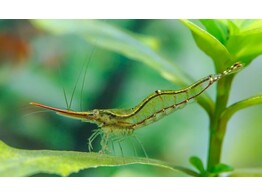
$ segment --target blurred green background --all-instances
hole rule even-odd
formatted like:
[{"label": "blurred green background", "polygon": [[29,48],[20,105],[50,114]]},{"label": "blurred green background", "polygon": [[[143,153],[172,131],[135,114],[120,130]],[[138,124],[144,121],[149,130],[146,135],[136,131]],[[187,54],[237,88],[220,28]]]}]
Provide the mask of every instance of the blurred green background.
[{"label": "blurred green background", "polygon": [[[160,89],[178,89],[182,86],[177,86],[164,79],[158,72],[140,63],[113,52],[91,45],[82,37],[77,34],[71,33],[60,35],[55,35],[40,29],[31,20],[0,20],[0,139],[14,147],[28,149],[39,149],[62,150],[87,151],[87,140],[97,126],[62,117],[50,112],[32,106],[28,103],[33,101],[60,108],[67,108],[63,91],[64,86],[68,100],[72,95],[73,88],[79,79],[79,85],[74,95],[72,109],[79,111],[81,99],[84,104],[84,111],[96,108],[129,108],[134,106],[155,90]],[[137,134],[142,142],[149,157],[169,162],[175,165],[180,165],[190,167],[188,160],[190,156],[198,156],[206,163],[208,147],[208,131],[209,123],[207,114],[197,103],[193,103],[153,124],[137,130]],[[103,20],[105,23],[138,35],[156,51],[165,58],[181,67],[182,70],[196,80],[200,79],[214,72],[212,60],[199,50],[195,44],[190,31],[177,20]],[[222,162],[232,165],[236,168],[247,167],[262,167],[262,121],[262,106],[258,105],[239,112],[230,120],[222,152]],[[257,58],[251,65],[237,75],[233,83],[229,103],[231,104],[262,92],[262,58]],[[166,170],[148,166],[121,166],[123,167],[89,169],[79,172],[73,176],[165,176],[170,174]],[[79,74],[83,65],[88,66],[84,90],[81,97],[81,85],[83,81],[83,75],[79,78]],[[127,142],[124,146],[125,153],[132,155],[133,151]],[[208,93],[214,99],[216,90],[215,85],[208,89]],[[143,157],[143,151],[138,147],[139,154]],[[91,54],[95,47],[95,52],[91,57]],[[92,60],[87,65],[88,59]],[[96,150],[99,146],[98,140]]]}]

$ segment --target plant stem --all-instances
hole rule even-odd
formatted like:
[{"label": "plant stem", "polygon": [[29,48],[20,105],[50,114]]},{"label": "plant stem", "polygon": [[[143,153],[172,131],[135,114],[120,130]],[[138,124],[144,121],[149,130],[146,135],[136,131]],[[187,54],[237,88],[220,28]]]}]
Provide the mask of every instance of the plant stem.
[{"label": "plant stem", "polygon": [[227,122],[220,123],[220,119],[221,115],[225,109],[226,108],[230,90],[231,85],[233,77],[229,76],[225,78],[220,80],[217,85],[217,92],[216,103],[215,107],[214,114],[210,120],[211,120],[210,127],[210,137],[209,144],[208,161],[207,168],[209,171],[216,165],[220,163],[220,159],[221,155],[223,141],[226,129]]},{"label": "plant stem", "polygon": [[212,123],[210,127],[210,147],[208,164],[208,168],[209,170],[214,166],[220,162],[220,158],[223,141],[226,130],[226,127],[228,122],[231,117],[235,112],[250,106],[258,104],[262,104],[262,95],[258,95],[258,96],[251,97],[247,99],[234,104],[230,106],[221,113],[220,112],[219,119],[218,119],[211,122]]}]

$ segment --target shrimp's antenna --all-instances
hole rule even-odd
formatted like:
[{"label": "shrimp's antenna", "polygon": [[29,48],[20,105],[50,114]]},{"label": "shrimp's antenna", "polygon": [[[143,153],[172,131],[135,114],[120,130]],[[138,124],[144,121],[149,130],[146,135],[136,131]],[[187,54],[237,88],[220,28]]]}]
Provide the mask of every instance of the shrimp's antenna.
[{"label": "shrimp's antenna", "polygon": [[[80,110],[83,111],[83,92],[85,84],[86,77],[87,71],[88,66],[91,61],[93,56],[94,56],[96,49],[96,47],[94,46],[89,57],[87,63],[87,65],[85,67],[83,80],[81,89],[80,102]],[[97,40],[96,38],[95,43],[94,45],[96,45]]]},{"label": "shrimp's antenna", "polygon": [[69,110],[71,108],[69,106],[67,97],[65,88],[64,83],[63,75],[62,74],[61,68],[59,65],[59,71],[60,77],[62,81],[62,85],[63,93],[65,100],[67,109]]},{"label": "shrimp's antenna", "polygon": [[[83,92],[85,84],[86,77],[88,66],[91,62],[91,60],[92,60],[96,50],[96,46],[95,48],[96,44],[97,46],[98,38],[96,38],[93,44],[94,46],[88,59],[87,64],[84,71],[84,75],[81,89],[80,102],[80,111],[83,111]],[[101,20],[104,21],[105,21],[105,19]]]}]

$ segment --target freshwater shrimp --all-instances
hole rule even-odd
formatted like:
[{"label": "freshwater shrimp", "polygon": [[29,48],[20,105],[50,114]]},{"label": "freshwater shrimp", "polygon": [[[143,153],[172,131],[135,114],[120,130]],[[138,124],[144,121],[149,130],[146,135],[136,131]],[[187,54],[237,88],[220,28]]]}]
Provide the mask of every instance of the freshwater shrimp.
[{"label": "freshwater shrimp", "polygon": [[89,149],[92,150],[92,142],[97,136],[101,135],[101,152],[105,152],[108,146],[108,142],[111,137],[117,136],[117,137],[121,136],[132,135],[135,130],[153,123],[170,114],[180,108],[184,107],[187,103],[196,98],[206,90],[214,83],[227,75],[234,73],[240,70],[243,66],[241,63],[237,62],[221,73],[207,76],[185,88],[178,90],[157,90],[148,96],[136,106],[130,109],[95,109],[83,112],[78,112],[70,110],[65,110],[56,108],[33,102],[29,103],[32,105],[54,111],[60,115],[96,124],[99,128],[89,137]]}]

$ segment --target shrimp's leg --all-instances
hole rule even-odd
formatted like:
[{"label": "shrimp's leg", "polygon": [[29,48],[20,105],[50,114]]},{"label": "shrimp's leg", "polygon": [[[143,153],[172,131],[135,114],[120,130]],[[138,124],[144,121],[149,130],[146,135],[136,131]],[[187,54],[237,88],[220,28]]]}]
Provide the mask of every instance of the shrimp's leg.
[{"label": "shrimp's leg", "polygon": [[93,134],[89,137],[88,142],[88,147],[90,153],[93,149],[92,143],[95,139],[97,136],[102,134],[102,131],[99,129],[95,129],[97,130],[94,130]]},{"label": "shrimp's leg", "polygon": [[134,134],[132,135],[133,137],[137,142],[140,146],[143,151],[143,152],[147,159],[148,157],[148,156],[144,147],[142,143],[138,137],[136,137],[138,136]]},{"label": "shrimp's leg", "polygon": [[128,140],[131,144],[134,151],[134,156],[137,157],[138,155],[137,150],[135,146],[133,140],[132,142],[132,137],[129,137],[129,140]]},{"label": "shrimp's leg", "polygon": [[100,141],[101,149],[99,152],[100,153],[106,153],[108,150],[108,142],[110,135],[110,133],[104,133],[102,136],[101,143]]}]

